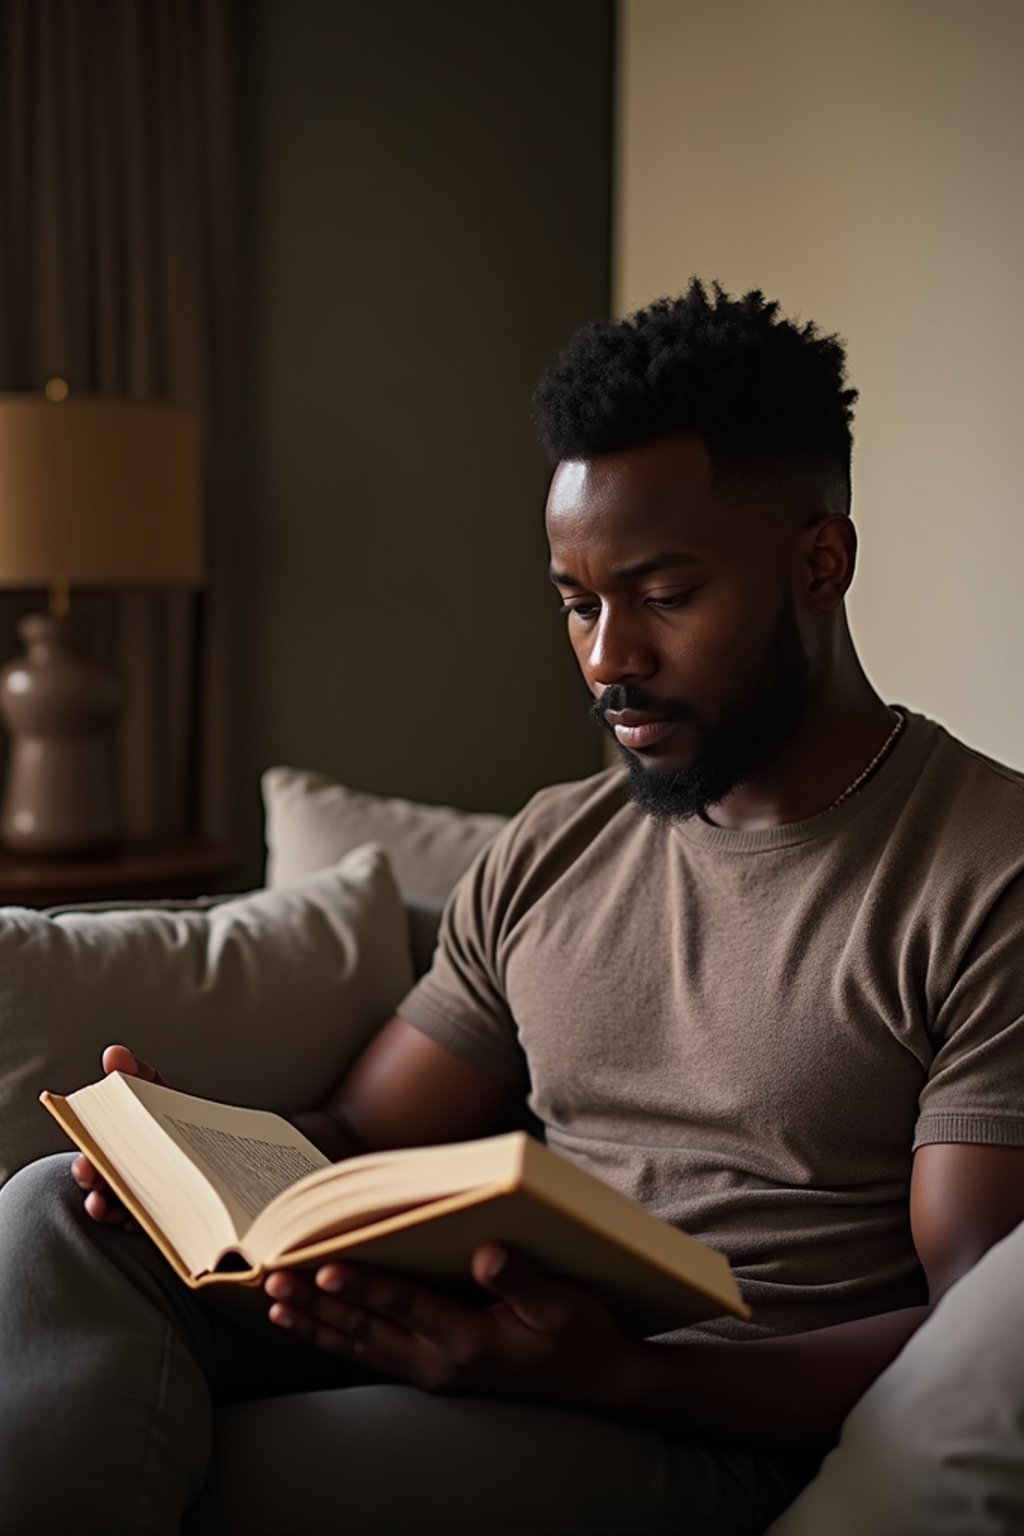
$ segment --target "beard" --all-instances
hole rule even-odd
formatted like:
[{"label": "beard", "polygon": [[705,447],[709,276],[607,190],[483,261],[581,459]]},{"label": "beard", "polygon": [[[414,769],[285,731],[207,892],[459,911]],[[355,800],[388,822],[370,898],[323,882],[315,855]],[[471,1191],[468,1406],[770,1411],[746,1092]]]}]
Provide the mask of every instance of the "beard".
[{"label": "beard", "polygon": [[[704,814],[774,759],[792,737],[803,716],[810,689],[811,668],[800,637],[792,595],[787,593],[769,640],[763,662],[715,726],[704,729],[694,761],[684,767],[665,770],[649,767],[631,750],[617,743],[627,769],[629,796],[644,813],[661,822],[679,821]],[[695,712],[681,700],[658,698],[631,684],[610,685],[591,706],[591,714],[610,732],[604,717],[607,711],[634,709],[699,728]]]}]

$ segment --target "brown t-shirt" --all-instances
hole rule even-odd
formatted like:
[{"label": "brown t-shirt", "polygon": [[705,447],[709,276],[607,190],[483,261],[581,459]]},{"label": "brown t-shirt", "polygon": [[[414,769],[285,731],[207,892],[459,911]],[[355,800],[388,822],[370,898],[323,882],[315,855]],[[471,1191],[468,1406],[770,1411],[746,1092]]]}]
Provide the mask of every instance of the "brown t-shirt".
[{"label": "brown t-shirt", "polygon": [[909,1226],[908,1194],[913,1149],[935,1141],[1024,1146],[1024,781],[969,749],[933,722],[912,713],[892,754],[866,786],[837,808],[804,821],[748,833],[721,829],[699,818],[671,826],[654,823],[629,801],[620,769],[540,792],[480,856],[448,902],[433,968],[399,1007],[405,1019],[482,1070],[522,1086],[552,1148],[728,1255],[755,1315],[752,1323],[709,1323],[703,1333],[749,1337],[809,1329],[918,1303],[926,1293]]}]

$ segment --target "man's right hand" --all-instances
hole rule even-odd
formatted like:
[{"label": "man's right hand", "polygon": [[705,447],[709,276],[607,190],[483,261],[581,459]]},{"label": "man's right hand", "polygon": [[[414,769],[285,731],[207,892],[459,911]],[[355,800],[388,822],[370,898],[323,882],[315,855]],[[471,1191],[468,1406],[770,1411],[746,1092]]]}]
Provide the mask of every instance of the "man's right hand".
[{"label": "man's right hand", "polygon": [[[102,1223],[122,1226],[127,1230],[133,1230],[135,1225],[128,1213],[86,1156],[81,1155],[72,1162],[72,1174],[78,1186],[86,1192],[85,1209],[89,1216]],[[116,1044],[106,1047],[102,1054],[102,1066],[105,1073],[117,1071],[161,1084],[162,1080],[155,1068],[136,1057],[133,1052],[123,1045]]]}]

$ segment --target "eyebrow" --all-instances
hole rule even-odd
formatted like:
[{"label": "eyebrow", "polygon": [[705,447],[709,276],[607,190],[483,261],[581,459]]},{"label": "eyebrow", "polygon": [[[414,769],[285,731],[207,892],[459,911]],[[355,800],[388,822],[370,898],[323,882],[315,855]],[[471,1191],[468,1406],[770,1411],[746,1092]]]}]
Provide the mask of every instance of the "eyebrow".
[{"label": "eyebrow", "polygon": [[[686,565],[700,563],[699,558],[691,553],[670,551],[657,554],[612,573],[614,580],[625,581],[638,579],[656,572]],[[549,579],[556,585],[581,587],[585,585],[575,576],[570,573],[549,569]]]}]

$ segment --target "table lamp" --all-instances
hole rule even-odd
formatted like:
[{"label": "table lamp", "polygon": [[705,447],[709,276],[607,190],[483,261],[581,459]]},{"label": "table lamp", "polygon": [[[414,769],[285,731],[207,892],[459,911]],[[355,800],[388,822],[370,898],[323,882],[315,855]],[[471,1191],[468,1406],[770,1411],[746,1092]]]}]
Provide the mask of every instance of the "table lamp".
[{"label": "table lamp", "polygon": [[0,671],[0,714],[10,733],[6,780],[0,805],[0,843],[26,855],[93,853],[116,843],[119,825],[114,784],[113,729],[122,698],[118,678],[92,655],[88,626],[69,610],[72,590],[202,586],[203,578],[198,426],[195,414],[177,406],[104,397],[69,397],[63,381],[51,381],[44,395],[0,393],[0,587],[49,590],[49,612],[27,615],[17,627],[27,652]]}]

